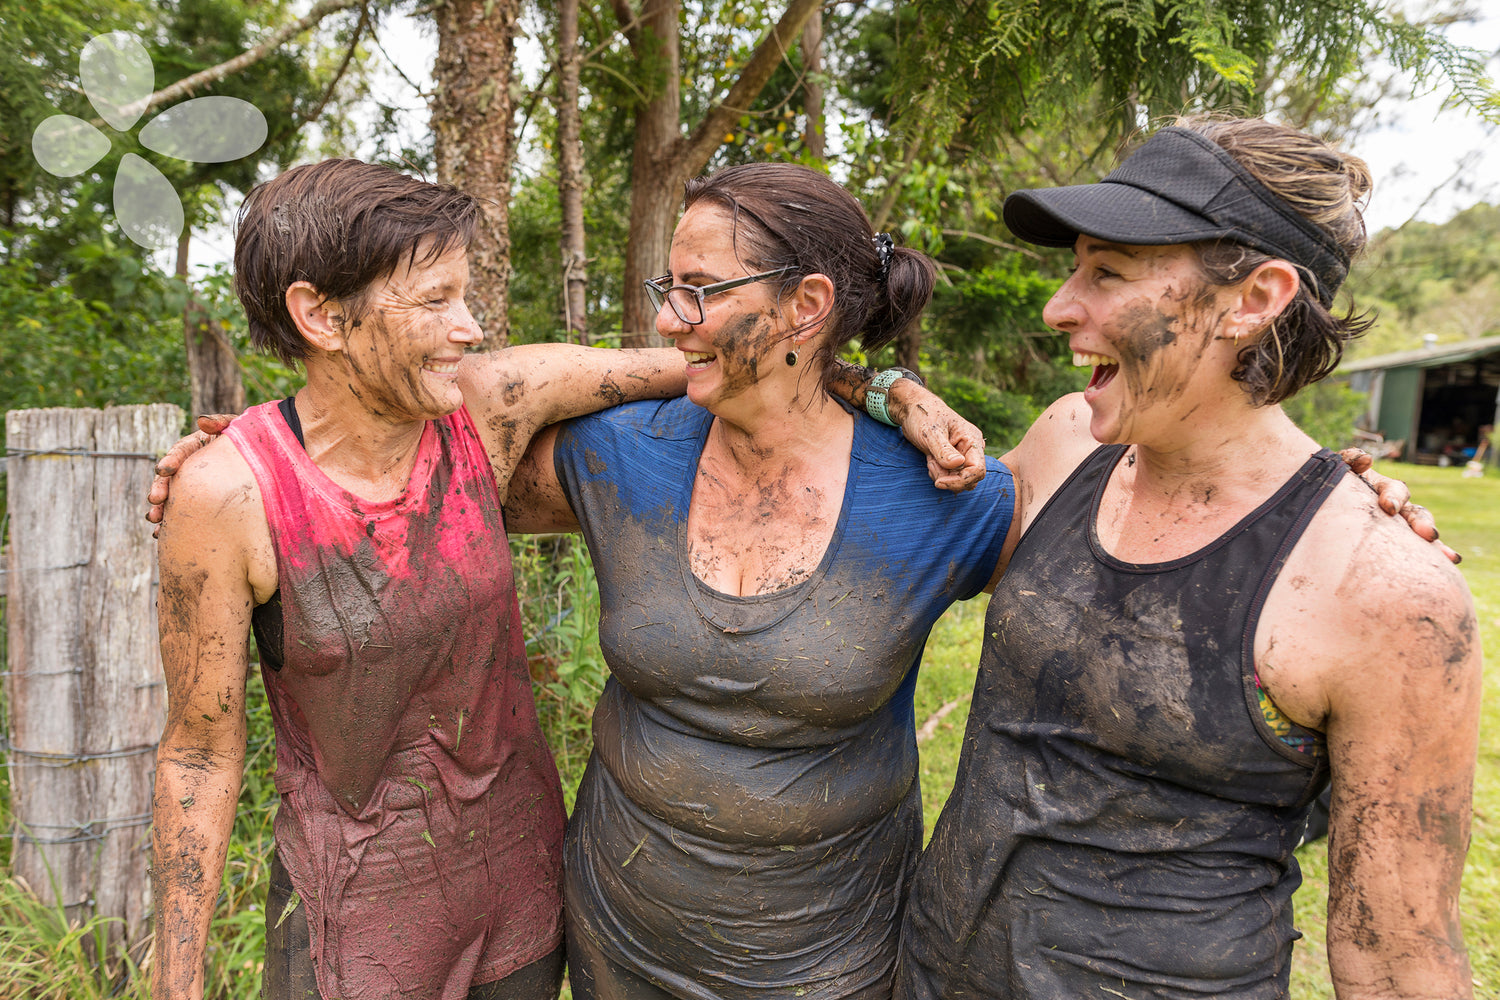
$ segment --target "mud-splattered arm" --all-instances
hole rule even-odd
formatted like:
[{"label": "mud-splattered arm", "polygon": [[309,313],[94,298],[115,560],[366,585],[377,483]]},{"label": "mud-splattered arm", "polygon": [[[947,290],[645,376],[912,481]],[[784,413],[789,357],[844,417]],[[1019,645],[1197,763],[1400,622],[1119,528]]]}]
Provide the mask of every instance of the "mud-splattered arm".
[{"label": "mud-splattered arm", "polygon": [[[941,398],[911,380],[902,378],[887,390],[887,411],[909,441],[926,455],[929,474],[938,488],[956,492],[974,488],[985,475],[984,438],[980,430],[946,404]],[[877,370],[835,359],[825,382],[830,392],[857,408],[864,409],[867,389]]]},{"label": "mud-splattered arm", "polygon": [[581,530],[556,473],[554,461],[554,447],[558,431],[557,426],[553,425],[545,428],[535,436],[511,479],[509,491],[504,502],[504,512],[507,531],[523,533],[550,532],[571,532]]},{"label": "mud-splattered arm", "polygon": [[547,425],[630,401],[681,395],[686,389],[685,364],[675,348],[628,350],[588,348],[565,344],[535,344],[466,357],[459,377],[464,397],[488,451],[502,498],[506,496],[512,474],[535,434]]},{"label": "mud-splattered arm", "polygon": [[1471,998],[1472,978],[1460,922],[1459,893],[1469,842],[1481,688],[1479,636],[1472,606],[1439,590],[1413,591],[1405,600],[1418,606],[1405,616],[1393,607],[1384,612],[1398,627],[1372,630],[1363,655],[1348,660],[1349,681],[1331,700],[1327,731],[1333,775],[1329,847],[1328,954],[1335,991],[1338,997]]},{"label": "mud-splattered arm", "polygon": [[1345,480],[1324,505],[1273,588],[1257,628],[1255,669],[1277,706],[1295,721],[1325,733],[1332,775],[1329,847],[1328,958],[1338,997],[1468,998],[1472,982],[1460,921],[1459,896],[1470,832],[1481,690],[1481,654],[1474,608],[1462,578],[1442,557],[1380,511],[1363,487]]},{"label": "mud-splattered arm", "polygon": [[245,690],[250,612],[255,599],[251,567],[257,563],[253,517],[261,509],[258,495],[225,475],[227,441],[190,459],[180,474],[169,503],[171,516],[160,532],[159,626],[168,697],[167,721],[158,750],[153,807],[152,883],[155,931],[152,995],[155,1000],[202,997],[205,941],[220,885],[243,769],[246,745]]}]

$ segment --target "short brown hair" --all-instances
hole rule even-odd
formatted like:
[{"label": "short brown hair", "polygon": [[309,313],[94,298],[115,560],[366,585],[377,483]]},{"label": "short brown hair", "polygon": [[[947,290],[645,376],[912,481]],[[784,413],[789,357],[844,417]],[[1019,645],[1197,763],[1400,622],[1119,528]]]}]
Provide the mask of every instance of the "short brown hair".
[{"label": "short brown hair", "polygon": [[246,313],[252,343],[292,365],[311,351],[293,322],[285,303],[286,290],[295,282],[308,281],[324,298],[345,304],[347,321],[358,322],[366,306],[366,294],[372,284],[390,275],[405,256],[413,267],[469,244],[475,235],[479,208],[474,198],[450,186],[429,183],[384,166],[346,158],[295,167],[249,191],[237,218],[233,285]]},{"label": "short brown hair", "polygon": [[[1351,260],[1364,249],[1367,237],[1360,206],[1373,185],[1366,163],[1307,133],[1258,118],[1223,118],[1201,116],[1176,120],[1175,125],[1194,131],[1221,147],[1262,184],[1313,225],[1323,230]],[[1366,333],[1375,320],[1370,312],[1357,312],[1352,305],[1341,318],[1320,302],[1315,292],[1316,278],[1303,268],[1303,280],[1295,297],[1262,335],[1240,352],[1233,378],[1243,384],[1256,405],[1276,404],[1335,371],[1346,343]],[[1191,243],[1207,281],[1216,285],[1237,284],[1272,256],[1250,247],[1225,240]]]}]

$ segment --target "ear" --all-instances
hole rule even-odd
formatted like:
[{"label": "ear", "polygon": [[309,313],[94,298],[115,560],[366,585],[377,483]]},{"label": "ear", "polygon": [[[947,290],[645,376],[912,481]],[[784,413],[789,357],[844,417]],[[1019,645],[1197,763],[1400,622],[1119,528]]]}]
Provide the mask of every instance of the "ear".
[{"label": "ear", "polygon": [[787,301],[787,306],[797,342],[804,343],[820,332],[824,323],[831,314],[836,302],[836,293],[832,280],[822,273],[815,273],[805,276]]},{"label": "ear", "polygon": [[1265,329],[1285,310],[1297,293],[1300,286],[1300,276],[1294,265],[1282,259],[1273,259],[1258,266],[1240,285],[1238,302],[1231,319],[1239,330],[1256,334]]},{"label": "ear", "polygon": [[343,309],[336,301],[326,298],[312,285],[304,280],[292,284],[285,293],[285,302],[289,313],[300,334],[313,347],[326,353],[343,349]]}]

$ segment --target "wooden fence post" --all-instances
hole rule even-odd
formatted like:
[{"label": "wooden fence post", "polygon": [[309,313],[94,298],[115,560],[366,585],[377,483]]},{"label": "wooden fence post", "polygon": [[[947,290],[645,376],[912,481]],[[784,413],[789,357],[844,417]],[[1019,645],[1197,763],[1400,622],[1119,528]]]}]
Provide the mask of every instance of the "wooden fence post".
[{"label": "wooden fence post", "polygon": [[145,937],[150,909],[148,862],[154,751],[165,720],[165,692],[158,645],[154,592],[155,544],[143,515],[154,459],[180,436],[184,416],[177,406],[161,404],[93,409],[59,408],[11,412],[6,415],[10,536],[7,579],[8,657],[5,687],[10,714],[6,748],[15,823],[14,871],[48,904],[63,903],[71,920],[110,916],[109,940],[133,946]]}]

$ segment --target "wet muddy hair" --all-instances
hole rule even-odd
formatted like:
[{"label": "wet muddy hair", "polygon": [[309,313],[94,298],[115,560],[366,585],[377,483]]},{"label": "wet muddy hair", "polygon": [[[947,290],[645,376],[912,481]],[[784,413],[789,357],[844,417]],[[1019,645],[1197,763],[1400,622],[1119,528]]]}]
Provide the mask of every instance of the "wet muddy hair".
[{"label": "wet muddy hair", "polygon": [[371,286],[387,278],[406,257],[411,267],[424,264],[473,241],[480,207],[472,197],[452,187],[422,181],[387,167],[350,159],[335,159],[296,167],[249,191],[237,218],[233,285],[247,316],[252,343],[292,365],[312,352],[287,311],[285,293],[294,282],[307,281],[327,300],[337,300],[344,305],[345,321],[357,325],[366,310]]},{"label": "wet muddy hair", "polygon": [[718,205],[732,217],[735,256],[751,273],[791,266],[796,270],[778,281],[778,294],[788,294],[806,275],[821,273],[831,279],[835,292],[834,309],[824,327],[830,335],[815,357],[823,363],[858,336],[865,351],[871,352],[889,343],[919,319],[933,292],[936,270],[930,257],[901,245],[891,248],[887,267],[883,267],[871,224],[859,202],[828,176],[805,166],[786,163],[753,163],[728,168],[687,182],[683,210],[701,202]]},{"label": "wet muddy hair", "polygon": [[[1306,133],[1261,119],[1197,116],[1178,119],[1174,125],[1196,132],[1221,147],[1262,184],[1311,223],[1324,230],[1351,260],[1362,250],[1368,238],[1360,209],[1373,184],[1365,161],[1343,152]],[[1367,332],[1375,321],[1371,311],[1357,312],[1353,305],[1340,317],[1322,304],[1313,291],[1316,279],[1301,266],[1302,280],[1295,297],[1254,343],[1241,350],[1232,377],[1245,387],[1255,405],[1277,404],[1333,372],[1341,361],[1345,344]],[[1191,243],[1204,277],[1212,285],[1235,285],[1273,256],[1242,244],[1222,240]]]}]

